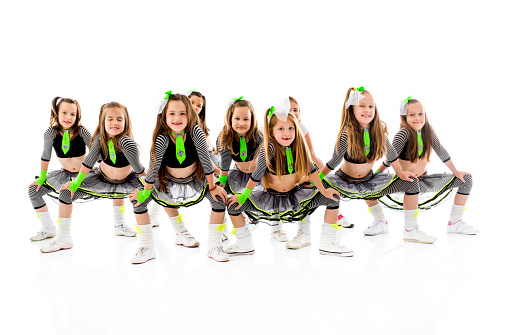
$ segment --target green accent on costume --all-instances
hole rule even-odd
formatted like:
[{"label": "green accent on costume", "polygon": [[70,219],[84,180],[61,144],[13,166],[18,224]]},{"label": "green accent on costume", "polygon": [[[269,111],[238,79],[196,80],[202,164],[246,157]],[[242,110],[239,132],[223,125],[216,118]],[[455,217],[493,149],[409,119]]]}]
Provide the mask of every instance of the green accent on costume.
[{"label": "green accent on costume", "polygon": [[287,166],[289,172],[291,175],[294,169],[294,165],[293,161],[292,152],[290,147],[285,147],[286,150]]},{"label": "green accent on costume", "polygon": [[68,130],[64,130],[63,134],[62,143],[62,150],[65,155],[69,151],[70,147],[70,143],[69,130],[67,129]]},{"label": "green accent on costume", "polygon": [[227,176],[223,176],[221,174],[218,178],[218,180],[222,183],[220,184],[227,185]]},{"label": "green accent on costume", "polygon": [[252,191],[253,190],[246,187],[243,192],[244,193],[238,194],[237,195],[238,201],[241,205],[245,203],[249,196]]},{"label": "green accent on costume", "polygon": [[273,106],[272,105],[268,113],[268,117],[272,117],[275,110],[275,107]]},{"label": "green accent on costume", "polygon": [[224,230],[226,226],[226,224],[221,224],[217,226],[217,232],[224,231]]},{"label": "green accent on costume", "polygon": [[171,94],[172,96],[172,91],[165,92],[166,96],[165,96],[164,100],[168,100],[170,97]]},{"label": "green accent on costume", "polygon": [[36,180],[36,184],[39,185],[43,185],[45,183],[46,179],[47,170],[41,170],[40,175]]},{"label": "green accent on costume", "polygon": [[87,175],[81,171],[80,171],[76,179],[70,182],[70,190],[74,192],[78,189],[84,179]]},{"label": "green accent on costume", "polygon": [[418,152],[419,158],[423,152],[423,142],[421,132],[421,130],[417,130],[416,133],[417,131],[418,150]]},{"label": "green accent on costume", "polygon": [[321,180],[323,180],[326,176],[327,175],[323,174],[324,173],[320,171],[319,174],[320,181]]},{"label": "green accent on costume", "polygon": [[113,140],[110,136],[108,143],[109,152],[109,156],[110,160],[113,162],[114,165],[116,162],[116,153],[115,148],[113,142]]},{"label": "green accent on costume", "polygon": [[358,88],[357,87],[357,91],[361,92],[365,90],[363,86],[362,86]]},{"label": "green accent on costume", "polygon": [[368,155],[370,151],[370,142],[369,129],[367,128],[363,128],[363,134],[364,148],[365,156],[369,156]]},{"label": "green accent on costume", "polygon": [[137,199],[139,203],[143,203],[144,202],[148,199],[151,194],[152,190],[147,190],[143,189],[145,190],[139,190],[138,193]]},{"label": "green accent on costume", "polygon": [[407,98],[402,101],[405,102],[407,105],[411,99],[412,100],[411,96],[408,96]]},{"label": "green accent on costume", "polygon": [[247,146],[246,142],[245,137],[241,136],[240,139],[240,157],[243,162],[246,160],[247,156]]},{"label": "green accent on costume", "polygon": [[381,172],[377,169],[374,173],[375,174],[379,173]]},{"label": "green accent on costume", "polygon": [[182,131],[182,132],[178,134],[176,133],[171,133],[176,136],[176,156],[180,164],[186,159],[185,145],[184,144],[183,136],[184,131]]}]

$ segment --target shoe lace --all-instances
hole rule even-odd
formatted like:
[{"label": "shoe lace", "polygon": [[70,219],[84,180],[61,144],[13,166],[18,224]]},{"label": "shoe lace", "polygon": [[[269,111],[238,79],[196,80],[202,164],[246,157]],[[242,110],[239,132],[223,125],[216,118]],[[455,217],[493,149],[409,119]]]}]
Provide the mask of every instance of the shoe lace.
[{"label": "shoe lace", "polygon": [[139,247],[135,255],[136,256],[143,256],[147,248],[143,247]]}]

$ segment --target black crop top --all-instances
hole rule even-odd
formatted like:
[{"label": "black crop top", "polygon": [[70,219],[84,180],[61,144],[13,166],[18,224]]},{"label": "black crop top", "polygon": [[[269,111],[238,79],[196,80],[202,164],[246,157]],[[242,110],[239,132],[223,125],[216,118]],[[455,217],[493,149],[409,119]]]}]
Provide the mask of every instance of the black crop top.
[{"label": "black crop top", "polygon": [[66,154],[62,151],[62,142],[63,136],[53,127],[49,127],[44,134],[44,147],[42,156],[40,160],[46,161],[50,161],[52,152],[52,148],[53,146],[57,157],[62,158],[72,158],[79,157],[83,156],[86,152],[86,148],[89,144],[91,140],[91,135],[85,127],[80,127],[78,133],[70,142],[70,148]]},{"label": "black crop top", "polygon": [[[221,171],[228,171],[230,167],[232,160],[236,162],[243,162],[240,156],[240,138],[232,140],[232,150],[227,147],[223,149],[220,144],[220,140],[218,137],[217,143],[217,147],[221,157]],[[263,141],[263,137],[257,133],[255,137],[250,139],[247,145],[247,156],[244,162],[249,162],[254,160],[256,156],[257,151],[262,145]],[[232,151],[236,153],[238,154],[233,154]]]},{"label": "black crop top", "polygon": [[92,145],[88,154],[83,161],[83,165],[88,168],[91,169],[100,157],[104,163],[110,166],[118,168],[127,167],[125,166],[131,165],[134,171],[138,174],[144,173],[145,169],[141,164],[139,160],[139,154],[137,145],[133,139],[126,135],[119,138],[118,143],[118,147],[123,151],[116,151],[116,162],[114,165],[109,156],[103,158],[100,142],[100,135],[97,135],[95,139],[93,140]]}]

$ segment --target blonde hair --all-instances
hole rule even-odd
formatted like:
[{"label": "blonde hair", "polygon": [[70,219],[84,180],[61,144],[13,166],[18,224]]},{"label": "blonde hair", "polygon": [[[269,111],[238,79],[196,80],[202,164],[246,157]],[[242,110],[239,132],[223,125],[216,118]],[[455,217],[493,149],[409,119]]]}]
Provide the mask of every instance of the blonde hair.
[{"label": "blonde hair", "polygon": [[[265,114],[264,121],[264,138],[265,155],[268,169],[271,171],[276,171],[278,177],[282,178],[281,172],[286,170],[287,164],[286,154],[283,146],[279,145],[273,135],[273,129],[279,120],[274,113],[271,120],[268,124],[268,114],[270,110],[269,107]],[[299,183],[311,175],[311,160],[309,152],[302,133],[301,133],[296,116],[292,112],[288,112],[288,120],[293,122],[295,129],[295,138],[291,145],[291,149],[294,160],[294,169],[296,176],[296,183]],[[268,174],[264,174],[263,182],[265,187],[268,188],[272,186]],[[269,149],[269,143],[273,143],[274,147],[274,157],[270,157]],[[272,166],[272,161],[275,160],[275,167]]]},{"label": "blonde hair", "polygon": [[[386,139],[388,134],[386,125],[380,119],[376,104],[375,107],[375,115],[369,126],[370,144],[370,150],[368,156],[365,156],[364,149],[363,131],[354,114],[354,105],[351,105],[346,109],[346,101],[348,100],[350,93],[355,88],[349,88],[346,95],[342,113],[340,130],[338,134],[335,148],[336,152],[339,145],[341,133],[346,130],[348,137],[348,155],[354,159],[359,160],[364,160],[369,163],[373,162],[384,157],[387,151],[386,144]],[[361,93],[370,93],[365,90]]]},{"label": "blonde hair", "polygon": [[51,107],[50,126],[54,128],[54,130],[60,133],[63,131],[63,127],[59,122],[59,108],[63,102],[76,105],[77,110],[76,119],[73,125],[69,128],[69,132],[70,138],[75,137],[78,133],[80,128],[82,127],[81,122],[81,109],[79,104],[75,99],[56,97],[52,100]]},{"label": "blonde hair", "polygon": [[[400,128],[406,128],[409,132],[409,138],[407,144],[407,156],[410,160],[411,163],[415,163],[419,160],[418,149],[418,139],[416,131],[407,123],[407,115],[401,115],[400,118],[401,119]],[[425,114],[425,123],[421,130],[421,133],[423,144],[422,158],[425,158],[428,162],[430,161],[431,151],[433,144],[432,135],[433,129],[428,120],[427,113],[423,113]],[[412,99],[408,101],[408,105],[415,103],[421,103],[416,99]]]},{"label": "blonde hair", "polygon": [[[187,114],[187,124],[184,130],[186,133],[190,132],[195,125],[201,126],[198,116],[193,107],[188,97],[182,94],[171,94],[166,105],[161,113],[157,114],[156,119],[156,124],[153,133],[151,151],[150,149],[151,166],[149,171],[153,171],[157,160],[155,144],[156,138],[160,135],[168,136],[170,140],[175,143],[176,139],[176,136],[172,136],[172,129],[168,126],[166,121],[169,104],[170,101],[181,101],[185,105]],[[158,189],[163,192],[168,193],[167,184],[167,170],[164,163],[162,164],[157,176],[158,184]],[[203,181],[205,177],[203,168],[199,161],[194,164],[196,164],[195,176],[198,180]]]},{"label": "blonde hair", "polygon": [[[258,138],[262,138],[262,134],[259,130],[257,121],[256,114],[252,105],[249,101],[245,100],[237,100],[229,107],[226,113],[225,118],[225,122],[222,130],[218,137],[222,149],[229,148],[233,155],[239,155],[233,151],[232,141],[235,139],[239,139],[239,137],[235,131],[232,126],[232,118],[236,107],[245,107],[250,110],[251,118],[251,123],[250,130],[246,134],[245,139],[248,144],[252,138],[255,142]],[[215,154],[219,153],[218,149],[216,148]],[[255,155],[260,151],[256,150]]]},{"label": "blonde hair", "polygon": [[188,98],[192,97],[190,96],[195,96],[201,98],[203,102],[203,106],[200,111],[198,115],[201,128],[207,137],[209,136],[209,130],[206,123],[206,99],[204,95],[197,91],[194,91],[189,94]]},{"label": "blonde hair", "polygon": [[133,139],[132,128],[131,121],[128,112],[127,107],[117,102],[109,102],[101,106],[99,114],[99,122],[97,128],[96,128],[89,146],[90,148],[93,142],[97,135],[101,136],[100,137],[100,144],[103,157],[109,157],[109,151],[108,144],[110,136],[106,133],[105,126],[106,113],[108,108],[119,108],[123,111],[125,122],[123,131],[119,134],[113,137],[113,141],[115,150],[119,152],[121,151],[118,145],[119,139],[123,136],[128,136]]}]

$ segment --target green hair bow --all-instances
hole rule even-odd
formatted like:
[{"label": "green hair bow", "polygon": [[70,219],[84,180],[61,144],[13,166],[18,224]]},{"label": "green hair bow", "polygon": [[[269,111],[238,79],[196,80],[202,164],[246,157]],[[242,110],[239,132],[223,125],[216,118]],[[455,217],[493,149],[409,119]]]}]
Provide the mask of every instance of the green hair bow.
[{"label": "green hair bow", "polygon": [[402,101],[405,102],[407,105],[411,99],[412,100],[411,96],[409,96],[404,100]]},{"label": "green hair bow", "polygon": [[273,106],[272,105],[268,113],[268,117],[272,117],[275,110],[275,107]]},{"label": "green hair bow", "polygon": [[165,92],[166,96],[165,96],[164,100],[168,100],[172,94],[172,91]]},{"label": "green hair bow", "polygon": [[232,99],[236,102],[242,100],[243,100],[244,96],[240,96],[242,97],[234,98]]}]

